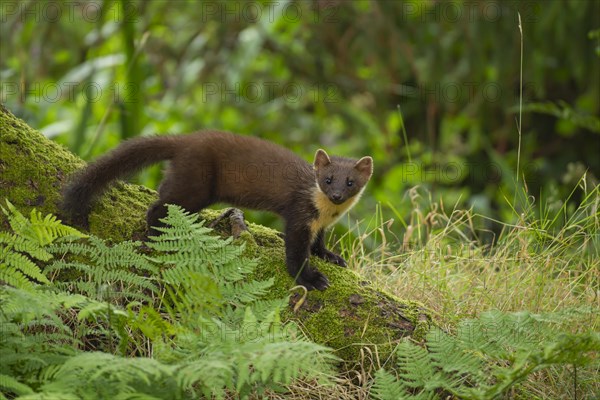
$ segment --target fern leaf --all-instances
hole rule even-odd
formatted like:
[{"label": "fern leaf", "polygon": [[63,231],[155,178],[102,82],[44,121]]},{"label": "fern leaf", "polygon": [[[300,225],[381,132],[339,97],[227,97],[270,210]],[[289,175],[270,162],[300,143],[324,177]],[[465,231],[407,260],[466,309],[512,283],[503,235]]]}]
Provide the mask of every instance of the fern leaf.
[{"label": "fern leaf", "polygon": [[76,242],[70,240],[66,241],[59,239],[51,245],[47,246],[46,248],[50,253],[60,255],[64,255],[69,254],[79,256],[88,256],[95,251],[92,245],[86,243]]},{"label": "fern leaf", "polygon": [[52,243],[56,238],[70,236],[81,238],[87,236],[74,228],[63,225],[55,216],[49,215],[43,218],[39,211],[32,209],[29,220],[22,214],[6,199],[7,208],[0,207],[8,219],[10,225],[14,233],[31,241],[41,245]]},{"label": "fern leaf", "polygon": [[375,374],[375,378],[369,394],[375,399],[382,400],[402,400],[408,398],[404,387],[401,382],[399,382],[395,376],[381,368]]},{"label": "fern leaf", "polygon": [[[244,247],[213,235],[196,216],[171,206],[160,235],[149,244],[156,252],[151,258],[139,253],[137,242],[126,242],[110,245],[94,236],[76,243],[60,226],[57,218],[32,211],[30,219],[15,214],[12,219],[21,234],[0,236],[3,247],[0,278],[32,286],[29,291],[0,286],[1,323],[0,356],[4,365],[24,376],[35,376],[37,394],[30,395],[89,398],[172,398],[191,397],[224,398],[237,389],[241,397],[286,384],[300,377],[323,380],[332,372],[331,365],[338,361],[327,348],[307,341],[295,324],[281,324],[279,312],[288,302],[284,299],[266,301],[261,299],[273,284],[273,280],[259,282],[249,279],[258,262],[243,257]],[[35,276],[34,264],[26,255],[36,259],[57,257],[43,272],[57,277],[52,288],[33,284],[26,278]],[[121,352],[152,353],[155,358],[124,358],[101,352],[81,352],[81,347],[89,346],[88,337],[100,348],[105,344],[119,339],[117,347],[111,344],[107,348]],[[58,280],[67,275],[79,277],[65,282]],[[72,295],[65,291],[79,292],[84,295]]]},{"label": "fern leaf", "polygon": [[433,378],[435,374],[434,368],[431,364],[429,354],[426,349],[404,340],[398,344],[396,350],[398,370],[399,376],[406,386],[413,388],[424,388]]},{"label": "fern leaf", "polygon": [[49,214],[43,217],[40,211],[32,208],[30,216],[30,225],[27,230],[28,236],[31,239],[42,245],[50,244],[59,237],[72,237],[83,238],[88,236],[80,232],[75,228],[65,225],[53,215]]},{"label": "fern leaf", "polygon": [[175,334],[176,330],[173,324],[169,323],[162,315],[153,308],[148,306],[143,306],[137,316],[130,310],[130,319],[132,327],[136,327],[142,331],[146,337],[154,341],[158,341],[166,335],[170,336]]},{"label": "fern leaf", "polygon": [[34,279],[42,283],[48,284],[50,283],[39,267],[26,257],[20,253],[13,252],[6,248],[0,246],[0,260],[3,260],[4,264],[4,268],[12,268],[19,271],[30,279]]},{"label": "fern leaf", "polygon": [[447,380],[444,386],[447,388],[457,388],[463,385],[479,385],[486,384],[490,374],[485,365],[482,353],[475,347],[462,340],[467,334],[470,339],[473,335],[473,331],[469,329],[465,331],[460,329],[457,337],[453,337],[443,332],[437,328],[432,328],[426,337],[427,339],[427,345],[433,365],[446,373]]},{"label": "fern leaf", "polygon": [[80,262],[67,262],[63,260],[56,260],[49,265],[45,267],[45,272],[49,274],[56,272],[63,271],[71,269],[85,274],[89,274],[93,273],[93,267],[87,264]]},{"label": "fern leaf", "polygon": [[[164,398],[168,397],[175,398],[181,397],[181,392],[175,384],[174,374],[175,368],[161,363],[151,358],[123,358],[100,352],[88,352],[69,358],[61,367],[57,369],[52,377],[53,381],[43,386],[42,389],[49,391],[76,384],[78,393],[82,393],[84,398],[113,398],[122,393],[138,394],[137,396],[162,394]],[[82,387],[77,382],[86,382],[86,386]]]},{"label": "fern leaf", "polygon": [[32,290],[34,286],[32,282],[20,271],[13,268],[9,268],[7,264],[0,263],[0,281],[17,288],[28,290]]},{"label": "fern leaf", "polygon": [[0,388],[2,388],[1,392],[7,393],[8,392],[13,393],[19,396],[30,394],[34,393],[33,389],[10,376],[4,374],[0,374]]},{"label": "fern leaf", "polygon": [[0,232],[0,244],[4,244],[16,251],[27,254],[33,258],[37,259],[41,261],[47,261],[52,258],[52,254],[49,253],[38,244],[19,236],[15,234],[10,234],[6,232]]},{"label": "fern leaf", "polygon": [[12,203],[6,198],[6,204],[7,208],[0,206],[0,208],[7,217],[12,230],[19,236],[30,224],[26,217],[16,209]]},{"label": "fern leaf", "polygon": [[224,359],[215,355],[215,357],[207,357],[187,362],[182,367],[178,369],[176,377],[179,385],[185,390],[194,392],[198,386],[206,398],[210,398],[214,395],[218,399],[224,398],[225,392],[225,388],[233,389],[235,387],[234,382],[234,376],[235,372],[232,365]]},{"label": "fern leaf", "polygon": [[259,281],[241,282],[233,284],[226,284],[222,286],[222,292],[224,300],[229,303],[234,304],[241,305],[250,303],[267,294],[269,289],[273,286],[274,280],[275,279],[271,278],[269,280],[263,281]]}]

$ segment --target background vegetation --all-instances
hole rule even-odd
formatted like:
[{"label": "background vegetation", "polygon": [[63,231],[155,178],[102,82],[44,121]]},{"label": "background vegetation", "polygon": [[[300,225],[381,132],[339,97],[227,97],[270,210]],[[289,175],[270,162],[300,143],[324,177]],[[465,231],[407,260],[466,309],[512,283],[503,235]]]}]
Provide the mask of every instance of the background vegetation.
[{"label": "background vegetation", "polygon": [[[586,171],[590,184],[597,184],[600,166],[597,149],[600,144],[599,3],[595,1],[506,2],[362,1],[239,2],[235,1],[142,2],[124,1],[66,2],[25,1],[2,4],[1,100],[16,114],[86,159],[92,159],[126,138],[142,134],[189,132],[205,128],[217,128],[267,138],[290,148],[310,159],[320,145],[337,154],[352,156],[369,154],[375,157],[376,173],[367,196],[354,214],[361,219],[370,214],[376,202],[392,205],[397,218],[405,219],[412,208],[405,191],[416,185],[430,189],[434,200],[442,199],[447,207],[473,208],[476,212],[508,222],[519,217],[504,198],[514,198],[518,142],[517,123],[520,87],[524,104],[519,179],[526,178],[530,194],[556,207]],[[522,86],[520,82],[520,38],[517,13],[521,12],[524,44]],[[139,181],[153,188],[159,182],[157,168]]]},{"label": "background vegetation", "polygon": [[[181,133],[210,127],[263,137],[289,147],[309,160],[318,146],[345,156],[373,155],[376,172],[364,198],[329,241],[340,247],[354,268],[400,296],[420,300],[436,312],[441,324],[452,330],[462,320],[487,310],[549,312],[574,307],[598,307],[600,255],[598,178],[600,174],[600,2],[583,0],[559,1],[342,1],[334,0],[258,2],[218,1],[103,1],[81,2],[7,1],[0,3],[0,100],[15,114],[86,159],[92,159],[130,136],[158,133]],[[575,367],[530,375],[523,397],[560,398],[578,396],[574,385]],[[590,399],[599,392],[593,378],[598,366],[579,372],[578,384]],[[159,167],[141,173],[138,182],[154,188],[160,179]],[[574,330],[598,330],[598,317],[570,326]],[[272,215],[250,214],[252,220],[277,227]]]}]

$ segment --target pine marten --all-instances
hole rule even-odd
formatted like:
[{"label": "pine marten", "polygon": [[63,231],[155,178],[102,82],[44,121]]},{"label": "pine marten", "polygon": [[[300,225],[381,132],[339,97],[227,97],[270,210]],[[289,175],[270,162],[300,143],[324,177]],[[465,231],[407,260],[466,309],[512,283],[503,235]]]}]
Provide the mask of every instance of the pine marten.
[{"label": "pine marten", "polygon": [[62,204],[63,213],[75,223],[86,225],[92,202],[112,181],[147,166],[165,160],[171,161],[158,190],[159,198],[147,211],[147,221],[150,235],[157,232],[151,228],[161,225],[160,219],[166,216],[166,204],[178,205],[191,212],[196,212],[214,203],[223,202],[236,206],[278,213],[285,221],[285,243],[287,268],[291,276],[309,290],[316,289],[323,290],[329,286],[326,276],[308,264],[308,257],[312,254],[343,267],[347,265],[343,258],[325,248],[323,231],[335,222],[358,201],[373,172],[373,159],[367,156],[357,160],[329,156],[322,148],[317,151],[312,166],[294,153],[276,144],[257,138],[216,131],[206,131],[185,135],[160,136],[135,138],[124,142],[112,151],[102,156],[74,176],[66,187]]}]

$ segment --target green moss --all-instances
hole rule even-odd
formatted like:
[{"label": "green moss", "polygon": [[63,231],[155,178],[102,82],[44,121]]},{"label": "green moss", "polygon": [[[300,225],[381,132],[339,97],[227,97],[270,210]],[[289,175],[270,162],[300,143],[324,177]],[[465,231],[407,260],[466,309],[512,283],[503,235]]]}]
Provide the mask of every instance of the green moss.
[{"label": "green moss", "polygon": [[[61,190],[71,174],[85,165],[84,161],[75,156],[62,146],[46,138],[15,117],[2,107],[0,111],[0,200],[8,198],[22,213],[28,213],[33,207],[44,213],[60,214],[59,205],[61,198]],[[91,233],[118,241],[139,237],[145,226],[145,213],[149,205],[156,197],[155,192],[139,186],[123,184],[117,184],[104,195],[95,205],[89,219]],[[0,223],[5,224],[5,217],[0,214]]]},{"label": "green moss", "polygon": [[387,357],[401,338],[412,335],[422,322],[428,321],[428,317],[424,317],[424,308],[417,303],[393,298],[389,295],[375,289],[354,272],[324,262],[314,258],[310,261],[329,277],[331,288],[323,292],[309,292],[305,303],[296,314],[288,310],[287,317],[298,321],[305,327],[311,326],[307,331],[313,340],[336,349],[339,357],[350,362],[360,360],[360,352],[363,347],[368,346],[381,357]]},{"label": "green moss", "polygon": [[[430,320],[422,306],[416,303],[398,299],[374,287],[352,271],[313,258],[311,262],[329,277],[331,287],[324,292],[310,291],[297,313],[292,310],[301,297],[301,290],[288,291],[296,285],[286,271],[284,242],[277,231],[256,224],[248,224],[249,232],[243,232],[237,240],[246,243],[245,254],[260,261],[253,279],[274,279],[275,283],[270,294],[271,299],[290,296],[290,307],[284,311],[283,317],[296,321],[315,342],[327,345],[337,350],[338,356],[351,364],[360,360],[360,349],[365,346],[376,347],[380,359],[387,358],[397,341],[404,337],[422,338]],[[23,213],[34,207],[45,213],[57,213],[61,189],[70,174],[86,164],[59,145],[47,139],[0,106],[0,199],[7,198]],[[100,237],[117,241],[132,239],[141,239],[145,230],[145,216],[147,208],[156,198],[156,192],[139,186],[119,183],[106,192],[95,205],[90,215],[90,232]],[[221,210],[204,210],[201,214],[202,219],[211,221],[221,214]],[[6,226],[4,216],[0,214],[0,222]]]},{"label": "green moss", "polygon": [[[60,199],[60,187],[67,175],[83,165],[82,161],[57,144],[44,138],[41,134],[31,128],[8,112],[4,107],[0,107],[0,199],[8,199],[24,213],[35,207],[44,213],[56,213],[58,203]],[[0,214],[0,220],[4,225],[6,221],[4,216]]]},{"label": "green moss", "polygon": [[251,231],[256,241],[260,246],[265,247],[275,247],[281,249],[284,245],[284,241],[279,232],[273,229],[252,223],[248,225],[250,233]]},{"label": "green moss", "polygon": [[[297,313],[292,309],[304,292],[300,289],[289,292],[296,285],[286,270],[283,241],[278,237],[281,243],[277,246],[267,247],[259,246],[256,253],[248,251],[247,255],[259,257],[260,266],[253,277],[255,279],[266,279],[274,277],[275,281],[272,298],[290,296],[290,308],[284,311],[284,318],[296,321],[313,341],[335,348],[339,357],[348,362],[353,363],[360,359],[361,347],[368,346],[384,358],[388,357],[400,339],[407,336],[420,340],[428,330],[430,321],[423,306],[416,302],[402,300],[377,290],[354,272],[312,257],[310,262],[328,276],[331,286],[327,291],[310,291]],[[257,243],[262,239],[256,238]]]},{"label": "green moss", "polygon": [[146,226],[145,217],[148,206],[158,198],[154,191],[130,184],[119,183],[105,193],[94,206],[89,216],[90,232],[96,235],[110,238],[116,241],[135,239],[142,239]]}]

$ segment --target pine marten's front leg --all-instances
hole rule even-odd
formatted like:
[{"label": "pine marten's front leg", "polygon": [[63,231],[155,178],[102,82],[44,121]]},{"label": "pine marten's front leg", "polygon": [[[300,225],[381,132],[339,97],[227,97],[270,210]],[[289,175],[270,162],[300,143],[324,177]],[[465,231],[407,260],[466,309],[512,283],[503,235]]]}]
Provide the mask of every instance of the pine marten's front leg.
[{"label": "pine marten's front leg", "polygon": [[317,289],[324,290],[329,286],[329,282],[326,276],[316,269],[310,266],[309,262],[310,250],[309,244],[310,242],[310,231],[309,227],[301,225],[295,225],[289,222],[286,225],[285,241],[286,253],[286,263],[288,271],[291,276],[295,278],[297,283],[304,286],[309,290]]},{"label": "pine marten's front leg", "polygon": [[322,228],[318,233],[311,247],[311,253],[316,256],[330,262],[342,267],[346,267],[347,265],[346,261],[342,257],[337,254],[326,249],[324,242],[324,231]]}]

